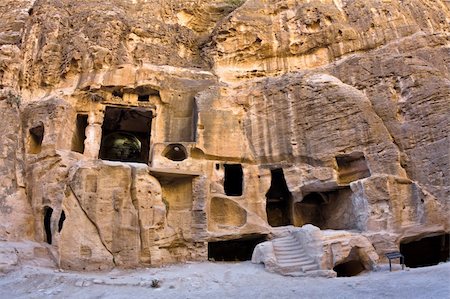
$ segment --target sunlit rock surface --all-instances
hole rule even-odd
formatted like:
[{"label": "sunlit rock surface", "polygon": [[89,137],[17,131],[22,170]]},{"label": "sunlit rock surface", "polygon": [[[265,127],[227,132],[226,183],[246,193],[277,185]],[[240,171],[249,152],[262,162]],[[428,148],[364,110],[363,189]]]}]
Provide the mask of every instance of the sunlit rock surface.
[{"label": "sunlit rock surface", "polygon": [[[253,259],[280,273],[299,276],[310,275],[334,276],[348,266],[352,271],[371,270],[386,252],[401,250],[399,245],[431,236],[443,236],[438,255],[448,250],[450,181],[449,148],[450,91],[449,2],[444,0],[298,1],[285,0],[209,1],[112,0],[108,1],[3,0],[0,6],[0,210],[0,241],[33,241],[37,249],[27,258],[51,256],[59,267],[78,270],[125,268],[189,261],[250,259],[257,242],[271,240],[258,246]],[[303,246],[306,252],[293,267],[279,256],[286,246]]]}]

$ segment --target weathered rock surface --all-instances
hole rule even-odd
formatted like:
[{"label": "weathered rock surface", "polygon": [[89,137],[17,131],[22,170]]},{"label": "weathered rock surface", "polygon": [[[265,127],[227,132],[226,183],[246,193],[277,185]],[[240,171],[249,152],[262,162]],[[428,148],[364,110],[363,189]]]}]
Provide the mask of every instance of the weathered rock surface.
[{"label": "weathered rock surface", "polygon": [[[294,275],[334,275],[333,268],[349,262],[370,270],[386,252],[399,250],[403,243],[443,234],[441,253],[448,247],[450,195],[449,150],[450,82],[449,3],[443,0],[299,1],[160,0],[58,1],[52,0],[20,1],[4,0],[0,5],[0,209],[0,241],[33,240],[45,244],[61,268],[93,270],[211,259],[249,259],[241,249],[252,250],[256,243],[284,232],[283,239],[260,244],[254,258],[273,270]],[[300,247],[305,251],[298,256],[289,250]],[[4,250],[4,255],[14,258],[13,251]],[[285,229],[291,225],[303,228]]]},{"label": "weathered rock surface", "polygon": [[332,270],[341,264],[352,262],[357,263],[361,266],[361,270],[371,270],[376,264],[379,258],[370,241],[362,235],[345,231],[333,230],[329,230],[321,231],[318,227],[308,224],[300,228],[288,228],[287,236],[274,238],[274,239],[257,245],[253,254],[252,259],[252,263],[264,263],[267,270],[280,273],[284,275],[297,276],[318,276],[333,277],[337,274]]}]

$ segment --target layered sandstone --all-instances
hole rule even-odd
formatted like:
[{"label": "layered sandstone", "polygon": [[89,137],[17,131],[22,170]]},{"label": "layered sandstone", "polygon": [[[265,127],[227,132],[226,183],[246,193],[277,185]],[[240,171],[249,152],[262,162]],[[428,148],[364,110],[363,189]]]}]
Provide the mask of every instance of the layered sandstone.
[{"label": "layered sandstone", "polygon": [[[117,0],[103,1],[6,1],[0,4],[0,144],[0,212],[4,221],[0,224],[1,241],[34,240],[42,257],[46,249],[60,267],[86,270],[155,265],[193,260],[242,258],[239,249],[276,237],[288,238],[259,246],[257,260],[284,273],[295,272],[300,276],[313,272],[333,276],[332,268],[356,260],[370,270],[386,252],[399,250],[401,244],[431,236],[444,235],[442,243],[448,242],[450,183],[449,167],[450,61],[449,32],[450,8],[447,0],[299,1],[287,0],[207,1]],[[275,265],[272,247],[292,242],[306,248],[303,268],[286,270]]]}]

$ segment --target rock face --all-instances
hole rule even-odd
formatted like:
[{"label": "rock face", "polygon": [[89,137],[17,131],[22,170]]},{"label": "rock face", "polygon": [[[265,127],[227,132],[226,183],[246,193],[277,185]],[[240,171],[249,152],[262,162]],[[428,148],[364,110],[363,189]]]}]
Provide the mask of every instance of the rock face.
[{"label": "rock face", "polygon": [[300,228],[296,228],[288,227],[281,236],[272,240],[257,245],[253,254],[252,259],[252,263],[264,263],[267,270],[290,276],[316,276],[335,277],[337,273],[331,269],[337,270],[337,267],[348,268],[349,272],[358,272],[348,274],[356,274],[365,270],[372,270],[380,258],[369,240],[360,234],[345,231],[333,230],[329,230],[321,231],[318,227],[308,224]]},{"label": "rock face", "polygon": [[[104,1],[4,0],[0,5],[0,150],[0,241],[29,240],[44,244],[62,269],[87,270],[156,265],[193,260],[224,260],[249,259],[257,242],[276,238],[257,247],[253,261],[265,263],[268,269],[290,275],[337,275],[373,268],[385,252],[401,250],[403,245],[429,237],[442,236],[442,246],[427,254],[448,258],[450,180],[449,149],[450,82],[449,5],[445,0],[297,1],[284,0],[208,1],[112,0]],[[290,252],[298,246],[302,253]]]}]

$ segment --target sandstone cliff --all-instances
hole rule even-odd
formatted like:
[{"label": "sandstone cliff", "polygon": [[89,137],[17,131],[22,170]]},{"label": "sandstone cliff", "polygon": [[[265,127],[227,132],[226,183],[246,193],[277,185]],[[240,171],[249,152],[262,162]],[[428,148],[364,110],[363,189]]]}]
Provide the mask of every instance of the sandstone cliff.
[{"label": "sandstone cliff", "polygon": [[[0,5],[0,155],[0,241],[34,240],[44,246],[62,268],[89,269],[162,264],[189,260],[226,259],[220,248],[233,252],[231,258],[240,258],[239,247],[253,248],[258,242],[280,234],[279,226],[312,224],[324,230],[346,230],[352,233],[327,233],[323,247],[358,239],[362,248],[382,255],[412,241],[439,235],[448,248],[450,184],[449,164],[450,96],[450,3],[444,0],[329,0],[325,1],[267,0],[180,0],[83,0],[4,0]],[[344,250],[349,256],[318,265],[327,271],[349,259],[356,241]],[[325,255],[333,255],[333,250],[325,250]]]}]

